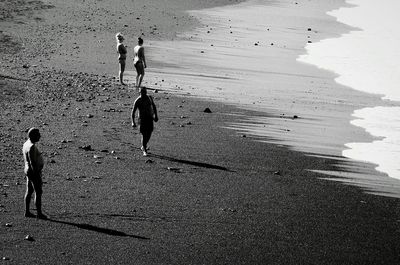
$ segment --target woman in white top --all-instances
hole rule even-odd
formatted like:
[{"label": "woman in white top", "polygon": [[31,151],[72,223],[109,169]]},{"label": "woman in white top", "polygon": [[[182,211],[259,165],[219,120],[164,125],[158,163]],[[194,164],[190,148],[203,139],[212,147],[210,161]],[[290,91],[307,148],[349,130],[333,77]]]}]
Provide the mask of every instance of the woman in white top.
[{"label": "woman in white top", "polygon": [[133,62],[137,72],[136,83],[136,87],[139,88],[141,87],[141,84],[145,73],[144,70],[147,66],[146,63],[144,49],[143,44],[143,40],[140,36],[138,39],[138,44],[134,49],[134,60]]},{"label": "woman in white top", "polygon": [[124,39],[123,35],[121,33],[117,33],[116,35],[117,45],[117,51],[119,55],[119,81],[122,85],[126,85],[123,81],[123,76],[125,68],[126,62],[127,50],[123,43]]}]

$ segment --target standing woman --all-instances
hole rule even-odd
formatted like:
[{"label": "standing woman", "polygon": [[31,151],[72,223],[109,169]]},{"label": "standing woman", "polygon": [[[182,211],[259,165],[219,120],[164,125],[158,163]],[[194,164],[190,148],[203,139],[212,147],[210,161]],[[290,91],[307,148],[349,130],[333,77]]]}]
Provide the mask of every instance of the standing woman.
[{"label": "standing woman", "polygon": [[145,59],[145,56],[143,44],[143,40],[140,36],[138,39],[138,45],[134,47],[134,65],[136,69],[137,73],[136,82],[136,87],[140,89],[141,85],[145,72],[144,74],[144,69],[147,67]]},{"label": "standing woman", "polygon": [[119,81],[122,85],[126,85],[123,81],[123,76],[125,69],[126,62],[127,50],[123,43],[124,39],[123,35],[121,33],[117,33],[116,35],[117,45],[117,51],[119,55]]}]

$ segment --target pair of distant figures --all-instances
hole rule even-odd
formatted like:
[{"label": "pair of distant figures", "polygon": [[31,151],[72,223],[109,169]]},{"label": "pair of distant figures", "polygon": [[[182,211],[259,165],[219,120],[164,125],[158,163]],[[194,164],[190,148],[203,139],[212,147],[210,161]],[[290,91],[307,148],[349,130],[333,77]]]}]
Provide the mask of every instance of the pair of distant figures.
[{"label": "pair of distant figures", "polygon": [[[138,39],[138,44],[134,48],[134,57],[133,62],[137,73],[136,80],[136,88],[140,88],[145,73],[144,69],[147,67],[144,50],[143,44],[143,40],[140,36]],[[119,55],[118,60],[119,58],[119,82],[123,85],[127,85],[123,81],[123,77],[126,65],[127,51],[126,47],[123,43],[125,37],[120,33],[116,33],[117,47],[117,51]]]},{"label": "pair of distant figures", "polygon": [[[27,180],[26,185],[26,191],[24,199],[25,205],[25,217],[35,217],[35,215],[30,212],[30,203],[32,195],[35,191],[35,203],[37,211],[36,217],[40,219],[48,219],[48,217],[42,213],[42,170],[44,165],[44,161],[41,153],[35,144],[40,140],[41,136],[38,128],[30,128],[28,131],[28,140],[23,144],[24,171]],[[152,97],[147,94],[147,89],[143,87],[140,90],[140,96],[135,100],[131,114],[132,123],[132,127],[136,127],[135,115],[138,110],[138,122],[140,126],[140,132],[142,136],[142,145],[141,149],[144,156],[147,156],[147,145],[151,137],[154,127],[153,121],[157,122],[158,120],[157,108]]]}]

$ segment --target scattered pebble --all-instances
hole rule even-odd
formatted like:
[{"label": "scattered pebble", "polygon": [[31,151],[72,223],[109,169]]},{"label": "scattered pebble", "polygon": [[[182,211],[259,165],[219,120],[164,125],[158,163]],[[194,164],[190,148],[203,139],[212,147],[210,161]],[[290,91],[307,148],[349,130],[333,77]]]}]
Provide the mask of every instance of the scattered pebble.
[{"label": "scattered pebble", "polygon": [[85,145],[78,148],[85,150],[86,151],[93,151],[92,147],[90,146],[92,145]]},{"label": "scattered pebble", "polygon": [[233,212],[237,212],[237,210],[236,209],[228,208],[221,208],[222,211],[228,211]]},{"label": "scattered pebble", "polygon": [[24,239],[28,241],[35,241],[35,239],[30,235],[26,235]]},{"label": "scattered pebble", "polygon": [[179,172],[182,170],[180,168],[168,167],[166,168],[170,171]]}]

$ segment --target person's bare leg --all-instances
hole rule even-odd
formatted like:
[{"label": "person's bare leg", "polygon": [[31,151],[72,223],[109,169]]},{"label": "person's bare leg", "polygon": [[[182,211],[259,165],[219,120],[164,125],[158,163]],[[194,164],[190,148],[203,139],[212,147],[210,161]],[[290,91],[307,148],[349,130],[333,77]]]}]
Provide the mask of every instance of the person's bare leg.
[{"label": "person's bare leg", "polygon": [[123,78],[125,67],[125,62],[121,61],[123,62],[120,62],[120,67],[119,76],[119,80],[122,85],[127,85],[123,82]]},{"label": "person's bare leg", "polygon": [[35,204],[37,212],[37,216],[36,217],[40,219],[47,219],[47,216],[44,215],[42,211],[42,193],[43,195],[42,187],[42,183],[41,176],[39,176],[38,179],[35,179],[32,184],[35,191]]},{"label": "person's bare leg", "polygon": [[136,88],[139,88],[139,84],[138,86],[139,80],[139,76],[141,75],[137,74],[136,79],[136,85],[135,83]]},{"label": "person's bare leg", "polygon": [[42,192],[35,192],[35,203],[37,210],[37,218],[43,219],[47,219],[47,216],[44,215],[42,211]]},{"label": "person's bare leg", "polygon": [[139,77],[139,86],[137,87],[141,87],[142,79],[143,81],[144,74],[141,74]]},{"label": "person's bare leg", "polygon": [[143,155],[146,156],[147,156],[147,145],[149,141],[151,136],[151,132],[147,132],[142,134],[142,147]]},{"label": "person's bare leg", "polygon": [[34,189],[31,182],[27,179],[26,190],[25,197],[24,195],[25,207],[25,217],[31,217],[35,216],[30,212],[30,203],[31,199]]}]

